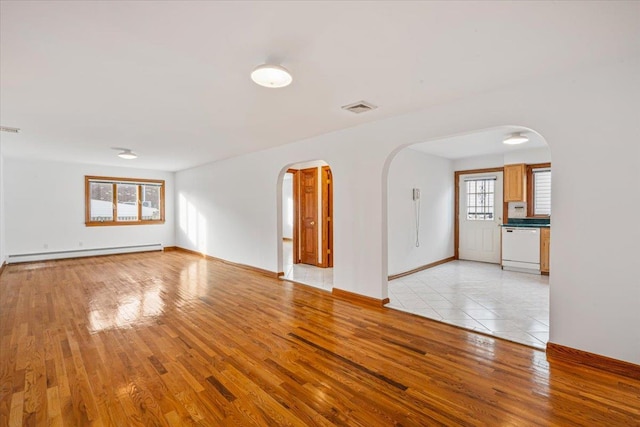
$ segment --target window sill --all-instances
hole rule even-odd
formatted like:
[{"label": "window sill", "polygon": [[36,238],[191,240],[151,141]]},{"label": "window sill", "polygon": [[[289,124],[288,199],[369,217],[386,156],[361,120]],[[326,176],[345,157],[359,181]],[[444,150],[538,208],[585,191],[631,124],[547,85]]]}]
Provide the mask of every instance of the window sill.
[{"label": "window sill", "polygon": [[166,220],[149,220],[145,221],[121,221],[113,222],[115,221],[93,222],[85,222],[85,226],[89,227],[112,226],[120,226],[143,225],[151,225],[164,224]]}]

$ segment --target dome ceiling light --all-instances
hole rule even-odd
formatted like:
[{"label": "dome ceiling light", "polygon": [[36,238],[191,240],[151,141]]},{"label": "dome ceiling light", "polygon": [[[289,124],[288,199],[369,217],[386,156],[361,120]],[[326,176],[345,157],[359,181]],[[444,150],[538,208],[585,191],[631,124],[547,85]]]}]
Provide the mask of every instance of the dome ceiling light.
[{"label": "dome ceiling light", "polygon": [[136,153],[134,153],[131,149],[125,148],[113,147],[112,149],[121,151],[121,152],[117,154],[120,158],[128,160],[136,159],[138,157]]},{"label": "dome ceiling light", "polygon": [[258,85],[270,88],[280,88],[288,86],[293,80],[291,75],[288,70],[281,66],[268,64],[263,64],[256,67],[251,74],[251,79]]},{"label": "dome ceiling light", "polygon": [[20,133],[20,129],[18,128],[4,126],[0,126],[0,131],[4,132],[13,133],[17,134]]},{"label": "dome ceiling light", "polygon": [[521,133],[514,133],[509,136],[503,140],[503,143],[509,145],[516,145],[524,143],[529,141],[529,138]]}]

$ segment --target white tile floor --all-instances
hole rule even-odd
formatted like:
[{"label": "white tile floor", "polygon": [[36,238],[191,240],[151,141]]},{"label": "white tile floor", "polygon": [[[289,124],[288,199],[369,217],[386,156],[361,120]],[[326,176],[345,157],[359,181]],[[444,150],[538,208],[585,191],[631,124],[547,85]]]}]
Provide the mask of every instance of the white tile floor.
[{"label": "white tile floor", "polygon": [[548,340],[549,330],[549,285],[548,276],[506,271],[502,270],[499,265],[467,261],[454,261],[433,268],[394,280],[389,282],[389,294],[390,302],[387,307],[404,311],[535,347],[544,349]]},{"label": "white tile floor", "polygon": [[283,241],[283,254],[284,274],[283,279],[290,280],[329,291],[333,289],[333,268],[321,268],[305,264],[293,264],[292,242],[288,241]]}]

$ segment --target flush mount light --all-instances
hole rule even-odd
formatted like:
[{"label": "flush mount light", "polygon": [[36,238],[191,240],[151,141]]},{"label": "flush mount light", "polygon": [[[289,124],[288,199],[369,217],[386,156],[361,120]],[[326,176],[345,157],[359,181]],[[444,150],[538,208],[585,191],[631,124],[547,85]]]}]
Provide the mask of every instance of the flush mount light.
[{"label": "flush mount light", "polygon": [[4,126],[0,126],[0,131],[5,132],[11,133],[15,133],[16,134],[20,132],[20,129],[18,128],[8,127]]},{"label": "flush mount light", "polygon": [[256,84],[270,88],[280,88],[288,86],[292,81],[292,77],[288,70],[281,66],[268,64],[263,64],[254,69],[251,74],[251,78]]},{"label": "flush mount light", "polygon": [[137,157],[137,155],[129,149],[122,149],[123,151],[118,154],[119,157],[125,159],[129,160],[138,158]]},{"label": "flush mount light", "polygon": [[509,145],[516,145],[524,143],[530,140],[529,139],[529,138],[521,133],[514,133],[509,136],[503,140],[503,143]]}]

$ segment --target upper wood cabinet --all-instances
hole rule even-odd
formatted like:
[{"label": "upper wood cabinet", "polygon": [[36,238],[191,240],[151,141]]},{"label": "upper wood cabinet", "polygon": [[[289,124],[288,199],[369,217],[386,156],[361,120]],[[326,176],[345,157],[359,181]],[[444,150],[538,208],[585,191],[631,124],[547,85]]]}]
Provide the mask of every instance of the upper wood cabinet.
[{"label": "upper wood cabinet", "polygon": [[504,166],[504,202],[526,202],[526,164],[512,164]]}]

